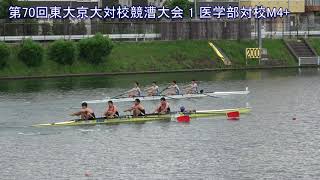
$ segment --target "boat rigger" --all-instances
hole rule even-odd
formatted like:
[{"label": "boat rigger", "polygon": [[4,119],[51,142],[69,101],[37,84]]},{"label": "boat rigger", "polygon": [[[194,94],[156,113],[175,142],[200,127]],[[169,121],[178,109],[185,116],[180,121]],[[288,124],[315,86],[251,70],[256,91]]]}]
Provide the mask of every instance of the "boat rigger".
[{"label": "boat rigger", "polygon": [[[109,119],[104,117],[98,118],[91,120],[84,120],[78,119],[61,122],[42,124],[38,124],[32,126],[36,127],[45,127],[66,126],[73,126],[94,125],[103,124],[110,125],[128,123],[143,123],[153,121],[170,121],[178,116],[182,115],[184,115],[178,112],[171,112],[173,113],[161,115],[157,114],[148,114],[142,117],[124,116]],[[242,114],[250,113],[251,109],[251,108],[246,107],[248,108],[235,108],[229,109],[207,110],[201,110],[193,112],[188,113],[187,115],[192,119],[208,117],[215,116],[225,116],[227,113],[236,111]]]},{"label": "boat rigger", "polygon": [[90,104],[103,103],[105,103],[109,101],[118,102],[131,102],[138,98],[141,101],[148,101],[159,100],[163,97],[164,97],[169,100],[181,99],[190,98],[212,97],[218,97],[234,95],[247,95],[251,92],[247,89],[249,88],[247,86],[246,89],[243,91],[228,91],[222,92],[224,91],[218,92],[204,92],[196,94],[189,94],[173,95],[169,95],[149,96],[132,97],[120,98],[114,98],[106,97],[105,99],[99,100],[92,100],[84,101],[82,102],[86,102]]}]

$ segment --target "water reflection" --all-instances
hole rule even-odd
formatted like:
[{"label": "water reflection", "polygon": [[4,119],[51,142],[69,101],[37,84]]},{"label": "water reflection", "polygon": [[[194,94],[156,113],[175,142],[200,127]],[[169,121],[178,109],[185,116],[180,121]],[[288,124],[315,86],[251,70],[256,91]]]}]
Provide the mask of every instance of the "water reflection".
[{"label": "water reflection", "polygon": [[74,77],[60,78],[46,79],[12,80],[4,80],[0,81],[0,92],[7,92],[11,93],[24,92],[36,92],[55,89],[65,91],[84,89],[109,88],[127,88],[131,87],[134,81],[139,81],[142,86],[149,85],[152,81],[156,81],[160,84],[165,85],[173,80],[175,80],[181,83],[185,83],[191,81],[192,79],[196,79],[200,81],[220,81],[243,80],[261,80],[267,78],[277,78],[301,75],[311,76],[320,73],[317,69],[313,68],[299,69],[293,68],[289,69],[261,70],[240,71],[240,70],[231,71],[209,72],[172,73],[148,74],[126,75],[112,75],[108,76],[86,77]]}]

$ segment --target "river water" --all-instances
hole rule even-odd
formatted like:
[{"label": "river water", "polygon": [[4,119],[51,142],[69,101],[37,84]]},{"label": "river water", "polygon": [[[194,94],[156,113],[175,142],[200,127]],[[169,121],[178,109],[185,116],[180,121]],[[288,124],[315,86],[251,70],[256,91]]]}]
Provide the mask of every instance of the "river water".
[{"label": "river water", "polygon": [[[70,78],[30,80],[0,81],[0,113],[2,117],[0,121],[0,179],[17,179],[21,180],[48,179],[161,179],[320,179],[320,130],[319,107],[320,72],[316,69],[290,69],[286,70],[211,72],[118,76]],[[106,96],[114,96],[130,88],[136,79],[144,86],[155,79],[163,89],[173,78],[183,85],[194,79],[200,80],[200,87],[206,91],[224,91],[243,90],[248,86],[251,93],[247,96],[234,96],[219,98],[188,99],[169,102],[174,110],[183,105],[191,109],[213,109],[252,106],[252,112],[248,115],[242,115],[240,121],[229,121],[224,117],[205,118],[194,120],[187,124],[172,122],[156,122],[141,124],[127,124],[108,126],[36,128],[30,126],[34,124],[68,120],[70,113],[80,106],[80,102],[84,100],[100,99]],[[91,106],[99,117],[104,109],[104,104],[95,104]],[[143,102],[148,112],[152,112],[157,102]],[[130,103],[117,104],[121,110],[128,107]]]}]

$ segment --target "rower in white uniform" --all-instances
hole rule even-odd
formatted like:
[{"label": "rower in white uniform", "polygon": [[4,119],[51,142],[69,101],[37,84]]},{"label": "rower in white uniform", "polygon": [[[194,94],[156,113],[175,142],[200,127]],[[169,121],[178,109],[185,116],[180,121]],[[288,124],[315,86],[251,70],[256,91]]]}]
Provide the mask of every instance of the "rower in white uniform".
[{"label": "rower in white uniform", "polygon": [[141,91],[139,85],[139,83],[137,82],[134,83],[134,88],[130,89],[132,90],[127,91],[129,97],[140,97],[141,95]]},{"label": "rower in white uniform", "polygon": [[198,94],[199,93],[198,90],[198,85],[195,80],[192,80],[191,84],[188,85],[185,90],[186,92],[186,94]]},{"label": "rower in white uniform", "polygon": [[178,86],[176,81],[175,80],[171,82],[173,83],[167,88],[168,90],[167,94],[165,95],[179,95],[180,94],[180,90],[179,86]]},{"label": "rower in white uniform", "polygon": [[151,86],[145,89],[147,92],[149,97],[150,96],[159,96],[160,95],[159,88],[159,87],[155,81],[154,81]]}]

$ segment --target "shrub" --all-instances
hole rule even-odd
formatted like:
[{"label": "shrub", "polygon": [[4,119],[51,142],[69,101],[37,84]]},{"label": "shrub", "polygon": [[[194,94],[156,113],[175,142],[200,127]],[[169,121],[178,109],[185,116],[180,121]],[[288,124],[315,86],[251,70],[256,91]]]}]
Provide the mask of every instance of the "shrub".
[{"label": "shrub", "polygon": [[35,66],[39,66],[41,65],[44,53],[44,50],[40,44],[35,42],[30,39],[25,39],[21,44],[18,52],[18,56],[19,60],[20,60],[28,66],[30,67]]},{"label": "shrub", "polygon": [[49,59],[56,62],[60,64],[67,65],[65,64],[69,65],[73,64],[74,61],[76,56],[76,46],[75,48],[74,42],[70,41],[61,40],[57,40],[51,44],[50,45],[48,49],[48,55]]},{"label": "shrub", "polygon": [[94,64],[98,64],[102,62],[104,57],[106,57],[110,54],[113,47],[113,44],[111,40],[107,37],[105,37],[101,34],[97,34],[93,37],[80,40],[78,44],[79,48],[79,53],[80,57],[90,63]]},{"label": "shrub", "polygon": [[8,46],[4,43],[0,43],[0,68],[2,68],[8,63],[6,63],[8,59],[8,58],[10,55],[10,51]]}]

